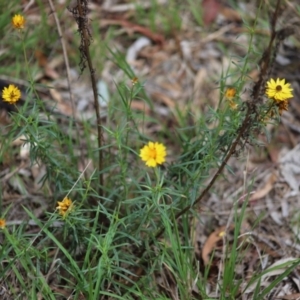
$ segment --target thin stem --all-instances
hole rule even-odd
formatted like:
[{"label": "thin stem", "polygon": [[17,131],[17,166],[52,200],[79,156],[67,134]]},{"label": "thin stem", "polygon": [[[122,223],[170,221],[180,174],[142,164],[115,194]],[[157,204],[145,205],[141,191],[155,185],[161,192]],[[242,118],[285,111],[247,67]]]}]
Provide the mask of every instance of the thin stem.
[{"label": "thin stem", "polygon": [[[51,8],[52,12],[56,25],[61,45],[62,48],[65,65],[67,78],[68,86],[69,93],[72,110],[73,121],[74,123],[76,132],[78,137],[80,136],[80,134],[78,124],[76,121],[76,116],[75,112],[76,112],[73,93],[72,90],[71,82],[70,69],[69,61],[66,48],[65,42],[58,17],[52,0],[48,0],[50,8]],[[80,137],[78,141],[80,147],[80,151],[81,153],[80,158],[82,166],[85,166],[83,152],[83,147]],[[87,177],[85,172],[84,175],[87,181]]]},{"label": "thin stem", "polygon": [[[103,178],[103,172],[102,174],[103,166],[103,162],[102,139],[102,127],[100,113],[100,106],[98,100],[98,95],[96,82],[95,73],[92,62],[89,49],[90,37],[86,26],[82,26],[81,29],[82,42],[84,47],[84,53],[89,69],[92,86],[94,98],[94,106],[96,114],[97,130],[98,150],[99,158],[98,162],[99,180],[99,196],[102,197],[103,195],[103,185],[104,187]],[[86,16],[83,11],[81,0],[77,0],[77,5],[79,16],[82,20],[86,20]]]}]

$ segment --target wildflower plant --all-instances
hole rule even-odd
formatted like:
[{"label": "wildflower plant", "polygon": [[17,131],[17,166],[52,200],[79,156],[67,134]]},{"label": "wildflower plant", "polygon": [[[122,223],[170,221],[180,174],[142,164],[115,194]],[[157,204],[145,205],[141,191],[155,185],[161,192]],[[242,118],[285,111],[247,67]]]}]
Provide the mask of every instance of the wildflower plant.
[{"label": "wildflower plant", "polygon": [[[77,25],[80,39],[78,55],[81,59],[79,67],[82,73],[88,67],[94,98],[95,122],[78,120],[75,113],[71,116],[56,116],[54,107],[48,108],[37,92],[23,39],[24,64],[29,81],[25,102],[20,103],[21,94],[20,87],[10,84],[2,90],[2,101],[15,105],[17,110],[10,114],[12,122],[5,130],[6,145],[0,143],[0,157],[9,152],[11,142],[20,136],[29,148],[29,166],[45,167],[45,174],[41,180],[41,197],[31,205],[24,205],[24,210],[31,221],[5,230],[7,241],[2,252],[7,265],[0,273],[0,277],[11,276],[25,290],[21,297],[30,299],[38,290],[45,299],[59,299],[69,292],[68,297],[94,299],[109,297],[116,299],[126,298],[157,299],[164,297],[153,280],[153,273],[162,272],[173,280],[177,295],[181,295],[182,299],[193,299],[192,287],[197,286],[203,298],[209,298],[199,274],[199,268],[194,263],[194,245],[191,236],[194,220],[202,219],[200,205],[216,185],[225,168],[230,168],[230,158],[239,155],[248,146],[257,145],[257,135],[266,130],[266,119],[276,121],[279,114],[288,109],[288,102],[293,96],[292,86],[283,79],[269,79],[269,73],[277,46],[275,23],[271,26],[271,42],[260,56],[253,50],[256,21],[249,30],[249,45],[246,56],[241,59],[238,66],[239,72],[223,75],[220,81],[220,96],[218,108],[208,107],[206,113],[199,117],[191,110],[178,117],[177,124],[184,124],[174,132],[162,126],[162,121],[142,110],[135,111],[132,107],[136,98],[153,109],[154,105],[145,91],[142,83],[123,57],[110,49],[106,56],[127,76],[122,83],[116,83],[116,90],[104,115],[99,104],[96,77],[97,73],[90,50],[96,37],[89,28],[87,0],[81,0],[70,11]],[[238,254],[239,230],[242,225],[242,216],[238,220],[236,212],[233,255],[225,264],[222,282],[218,282],[224,300],[227,296],[228,291],[232,292],[231,299],[238,297],[234,268]],[[257,55],[257,61],[261,61],[259,79],[241,96],[244,85],[249,82],[248,73],[251,55]],[[17,30],[24,30],[26,16],[14,15],[10,24]],[[47,202],[43,212],[35,214],[35,203],[41,202],[40,198]],[[159,126],[160,130],[151,135],[146,129],[148,122]],[[52,287],[43,274],[57,274]],[[65,285],[65,290],[58,298],[55,287]],[[19,288],[13,288],[14,298],[20,298]],[[33,234],[25,232],[30,225],[37,229]],[[72,192],[76,201],[76,206],[69,196],[61,197]],[[0,228],[5,228],[5,220],[0,218]],[[278,7],[273,16],[274,23],[278,18]],[[174,143],[176,151],[169,150],[169,144]],[[242,215],[246,210],[246,201],[242,207]],[[226,239],[226,232],[222,230],[222,238]],[[171,138],[168,144],[165,140],[167,135]],[[229,78],[232,82],[227,84]]]}]

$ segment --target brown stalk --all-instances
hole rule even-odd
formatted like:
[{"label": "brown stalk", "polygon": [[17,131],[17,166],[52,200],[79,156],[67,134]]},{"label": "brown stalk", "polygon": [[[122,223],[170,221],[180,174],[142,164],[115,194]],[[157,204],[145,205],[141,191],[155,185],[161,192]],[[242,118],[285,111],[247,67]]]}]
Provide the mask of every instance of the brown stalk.
[{"label": "brown stalk", "polygon": [[[80,63],[81,67],[81,71],[83,71],[87,63],[88,65],[93,92],[94,98],[94,106],[96,114],[97,130],[98,153],[99,153],[98,163],[99,179],[99,196],[102,197],[103,195],[103,176],[102,172],[103,168],[103,162],[102,139],[102,126],[100,114],[100,106],[98,100],[98,93],[96,83],[95,70],[91,59],[89,47],[92,39],[88,27],[87,8],[88,0],[77,0],[77,7],[70,9],[77,23],[78,27],[78,31],[81,36],[81,44],[79,48],[81,55],[81,61]],[[94,201],[93,205],[96,205],[96,201]]]}]

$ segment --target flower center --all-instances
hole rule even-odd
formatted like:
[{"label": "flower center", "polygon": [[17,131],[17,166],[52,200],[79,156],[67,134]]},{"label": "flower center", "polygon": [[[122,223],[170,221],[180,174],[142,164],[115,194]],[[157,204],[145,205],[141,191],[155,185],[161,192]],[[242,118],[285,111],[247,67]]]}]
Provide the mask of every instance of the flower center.
[{"label": "flower center", "polygon": [[151,149],[149,155],[151,158],[156,159],[156,149]]},{"label": "flower center", "polygon": [[282,87],[279,85],[276,86],[276,91],[279,92],[282,90]]},{"label": "flower center", "polygon": [[12,91],[10,94],[10,99],[14,99],[15,95],[16,94]]}]

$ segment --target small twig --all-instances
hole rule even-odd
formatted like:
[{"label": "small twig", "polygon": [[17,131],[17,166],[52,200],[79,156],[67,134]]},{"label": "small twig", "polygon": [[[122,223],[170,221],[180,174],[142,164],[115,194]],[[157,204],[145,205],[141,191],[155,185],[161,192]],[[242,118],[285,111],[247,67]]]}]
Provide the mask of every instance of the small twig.
[{"label": "small twig", "polygon": [[[80,135],[80,133],[78,125],[76,121],[76,111],[72,89],[70,71],[70,67],[64,39],[59,20],[54,6],[52,0],[48,0],[56,25],[61,44],[62,50],[63,50],[63,54],[66,70],[67,79],[71,105],[72,109],[72,115],[76,131],[78,138]],[[84,166],[84,156],[82,155],[83,151],[83,146],[81,142],[81,139],[79,137],[80,153],[81,153],[80,158],[82,166]],[[85,176],[87,180],[86,174],[85,172]]]},{"label": "small twig", "polygon": [[0,179],[0,183],[3,183],[10,179],[10,178],[16,174],[22,169],[28,167],[29,167],[29,163],[22,162],[17,168],[8,173],[3,177]]},{"label": "small twig", "polygon": [[72,115],[75,121],[75,108],[74,99],[72,91],[70,75],[70,69],[68,57],[64,40],[63,35],[58,17],[54,6],[52,0],[48,0],[56,25],[59,36],[60,41],[63,52],[63,54],[66,70],[67,79],[69,92],[71,105],[72,107]]}]

